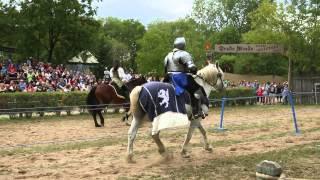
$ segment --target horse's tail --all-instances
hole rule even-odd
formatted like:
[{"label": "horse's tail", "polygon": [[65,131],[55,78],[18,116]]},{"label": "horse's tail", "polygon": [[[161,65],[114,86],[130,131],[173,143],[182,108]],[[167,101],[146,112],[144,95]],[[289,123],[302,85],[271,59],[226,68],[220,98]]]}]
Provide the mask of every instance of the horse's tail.
[{"label": "horse's tail", "polygon": [[92,113],[92,111],[94,111],[97,107],[94,105],[98,105],[98,102],[95,95],[96,87],[95,85],[93,88],[92,86],[92,88],[87,96],[86,102],[88,106],[88,108],[87,106],[89,112]]},{"label": "horse's tail", "polygon": [[131,91],[130,96],[130,109],[128,113],[132,113],[136,112],[139,105],[138,101],[139,99],[139,95],[142,89],[142,86],[137,86]]}]

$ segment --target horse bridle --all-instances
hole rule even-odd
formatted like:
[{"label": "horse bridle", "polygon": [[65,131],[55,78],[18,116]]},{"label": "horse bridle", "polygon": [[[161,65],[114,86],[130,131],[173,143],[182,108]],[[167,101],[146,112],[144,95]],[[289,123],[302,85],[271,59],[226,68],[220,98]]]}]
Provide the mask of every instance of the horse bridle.
[{"label": "horse bridle", "polygon": [[[222,84],[222,88],[224,88],[224,84],[222,78],[222,72],[220,71],[219,64],[218,67],[216,65],[217,71],[218,69],[217,78],[219,78]],[[206,83],[212,87],[213,88],[217,85],[218,79],[217,80],[215,84],[213,84],[207,81],[201,76],[200,77],[197,73],[195,76],[200,78],[201,79]]]}]

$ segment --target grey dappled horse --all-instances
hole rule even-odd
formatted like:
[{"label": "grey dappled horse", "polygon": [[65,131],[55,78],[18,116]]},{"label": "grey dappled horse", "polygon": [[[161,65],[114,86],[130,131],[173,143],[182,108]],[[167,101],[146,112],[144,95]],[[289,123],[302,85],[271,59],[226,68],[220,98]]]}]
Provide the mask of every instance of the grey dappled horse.
[{"label": "grey dappled horse", "polygon": [[[135,139],[139,126],[141,125],[143,120],[146,115],[139,103],[139,95],[143,86],[136,86],[130,94],[130,111],[133,115],[133,119],[130,127],[128,133],[128,137],[127,158],[128,162],[133,162],[132,157],[133,159],[133,143]],[[223,81],[224,76],[222,71],[217,63],[215,64],[210,64],[198,71],[197,74],[193,76],[194,80],[201,86],[203,87],[208,97],[209,97],[211,90],[221,90],[224,88]],[[206,132],[201,123],[201,118],[196,118],[198,119],[193,118],[192,113],[192,109],[190,105],[186,104],[186,108],[190,123],[188,133],[186,137],[182,147],[181,154],[184,157],[188,157],[187,151],[186,147],[191,139],[194,129],[197,128],[199,129],[203,137],[204,143],[204,149],[208,151],[213,151],[209,144],[207,139]],[[160,131],[159,131],[152,135],[152,137],[157,145],[158,146],[158,150],[161,155],[165,157],[168,155],[164,146],[159,137]],[[202,110],[207,112],[209,107],[201,105]]]}]

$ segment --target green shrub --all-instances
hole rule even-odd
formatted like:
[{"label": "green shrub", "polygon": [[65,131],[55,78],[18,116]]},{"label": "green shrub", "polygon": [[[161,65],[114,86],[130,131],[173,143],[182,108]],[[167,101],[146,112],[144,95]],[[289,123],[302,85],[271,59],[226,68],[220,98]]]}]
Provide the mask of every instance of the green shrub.
[{"label": "green shrub", "polygon": [[[24,112],[32,110],[37,111],[61,111],[63,106],[75,106],[84,105],[87,94],[87,92],[69,92],[67,93],[55,92],[54,93],[50,92],[25,93],[18,92],[16,93],[4,93],[0,95],[0,109],[13,109],[9,112]],[[13,110],[16,108],[21,108],[19,109]],[[28,109],[33,108],[35,109]]]},{"label": "green shrub", "polygon": [[[210,100],[220,100],[224,97],[225,98],[230,98],[245,97],[249,97],[256,96],[255,92],[253,88],[229,88],[221,92],[218,92],[214,91],[214,92],[210,94]],[[245,105],[246,103],[253,104],[253,100],[255,103],[255,99],[241,99],[237,100],[228,100],[226,101],[226,105]],[[221,104],[221,102],[220,101],[217,101],[213,102],[214,107],[215,106],[220,106]]]}]

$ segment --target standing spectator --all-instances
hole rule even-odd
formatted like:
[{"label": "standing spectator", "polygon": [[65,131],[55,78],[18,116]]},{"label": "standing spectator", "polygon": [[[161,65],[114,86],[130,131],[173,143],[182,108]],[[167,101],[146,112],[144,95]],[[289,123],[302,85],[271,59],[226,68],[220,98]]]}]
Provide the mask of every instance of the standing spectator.
[{"label": "standing spectator", "polygon": [[270,89],[270,82],[267,82],[265,85],[264,92],[265,100],[265,104],[270,104],[270,99],[269,95]]},{"label": "standing spectator", "polygon": [[271,104],[275,104],[275,100],[276,96],[275,98],[276,94],[276,86],[275,82],[272,82],[270,85],[269,89],[270,103]]},{"label": "standing spectator", "polygon": [[282,100],[283,104],[287,104],[288,103],[288,99],[289,91],[288,84],[286,81],[283,86],[282,96]]},{"label": "standing spectator", "polygon": [[264,89],[263,91],[263,86],[259,86],[256,92],[258,97],[257,96],[258,102],[258,103],[263,104],[264,103],[264,99],[263,101],[264,98],[263,95]]},{"label": "standing spectator", "polygon": [[276,87],[277,101],[278,102],[282,103],[280,102],[282,102],[282,97],[283,85],[280,84],[282,83],[278,83],[277,87]]}]

